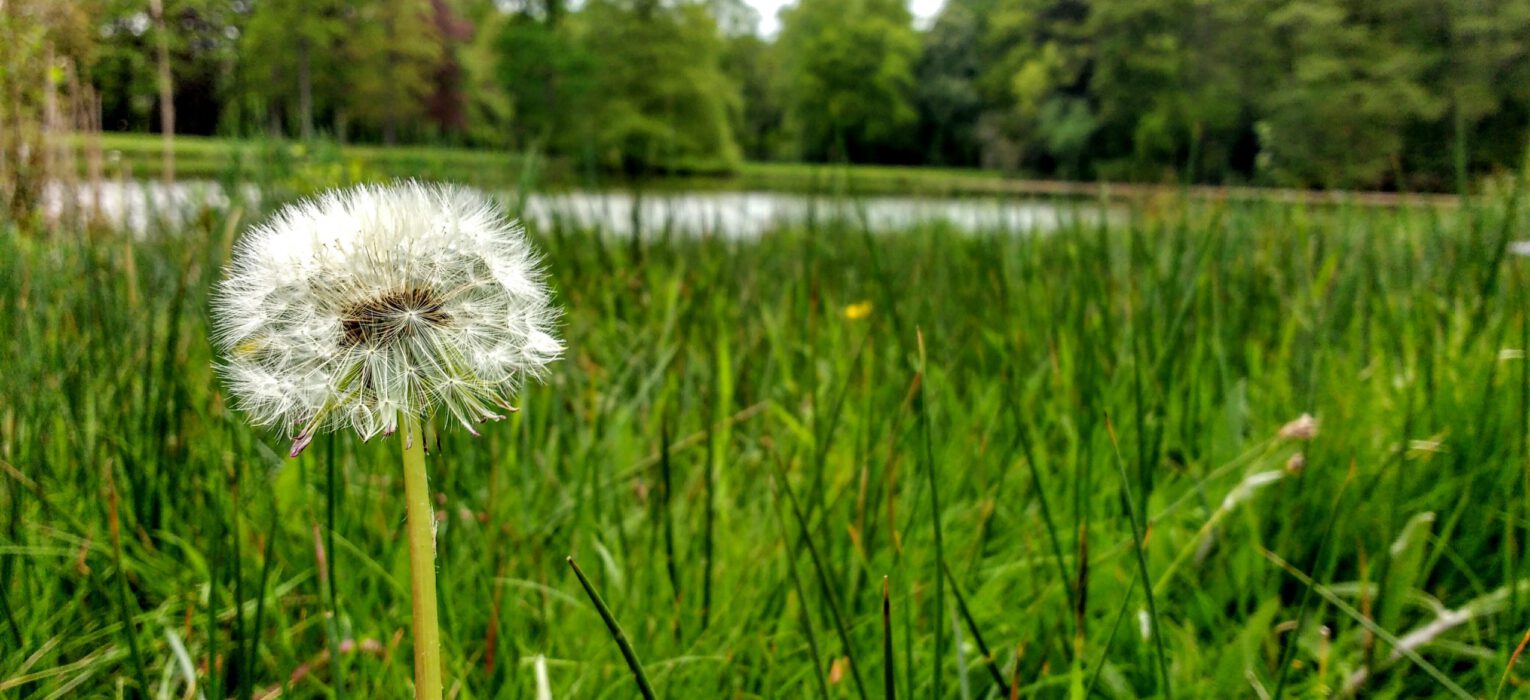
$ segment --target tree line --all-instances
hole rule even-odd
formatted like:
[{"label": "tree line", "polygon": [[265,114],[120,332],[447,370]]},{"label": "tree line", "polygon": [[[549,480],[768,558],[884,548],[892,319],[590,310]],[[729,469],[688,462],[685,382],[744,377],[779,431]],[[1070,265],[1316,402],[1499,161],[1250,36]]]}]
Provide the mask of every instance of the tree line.
[{"label": "tree line", "polygon": [[[726,171],[746,159],[984,167],[1035,177],[1450,191],[1479,174],[1514,170],[1523,163],[1530,124],[1530,0],[948,0],[928,27],[916,27],[904,0],[800,0],[783,11],[778,35],[760,37],[757,14],[738,0],[163,0],[178,133],[487,146],[552,154],[596,171]],[[73,36],[66,40],[101,99],[102,123],[109,131],[158,129],[157,30],[144,0],[71,0]]]}]

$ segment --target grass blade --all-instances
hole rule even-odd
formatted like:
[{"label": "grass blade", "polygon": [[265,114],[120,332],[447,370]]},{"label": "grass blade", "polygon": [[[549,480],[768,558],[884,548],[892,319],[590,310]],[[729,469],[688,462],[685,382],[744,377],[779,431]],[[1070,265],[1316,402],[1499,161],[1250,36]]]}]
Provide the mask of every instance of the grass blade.
[{"label": "grass blade", "polygon": [[949,567],[944,567],[944,572],[951,585],[951,591],[958,605],[958,609],[964,620],[982,656],[984,663],[999,689],[1001,697],[1010,695],[1010,688],[997,664],[993,654],[984,639],[960,589],[958,584],[951,573]]},{"label": "grass blade", "polygon": [[671,590],[671,601],[677,613],[672,631],[678,643],[682,637],[683,622],[679,613],[683,597],[675,547],[675,537],[672,507],[672,468],[670,456],[670,426],[667,412],[661,420],[661,433],[659,499],[658,506],[661,510],[662,530],[665,566]]},{"label": "grass blade", "polygon": [[785,548],[789,574],[798,597],[801,602],[800,624],[802,625],[814,667],[814,678],[822,696],[826,700],[831,697],[822,665],[822,656],[810,616],[808,615],[806,595],[796,568],[796,557],[790,545],[789,534],[781,508],[779,497],[772,502],[781,536],[782,543]]},{"label": "grass blade", "polygon": [[[1456,697],[1468,700],[1476,697],[1452,681],[1443,671],[1431,664],[1393,634],[1371,621],[1369,616],[1356,609],[1326,587],[1269,550],[1263,550],[1263,555],[1303,584],[1307,590],[1315,592],[1326,601],[1397,650]],[[1288,646],[1296,644],[1294,639]]]},{"label": "grass blade", "polygon": [[829,579],[828,573],[814,541],[810,535],[805,515],[790,486],[786,481],[784,470],[777,464],[777,482],[787,498],[809,553],[823,597],[829,606],[830,612],[850,666],[853,678],[860,696],[864,700],[868,697],[860,671],[860,664],[856,661],[854,649],[847,625]]},{"label": "grass blade", "polygon": [[1165,697],[1172,700],[1173,694],[1167,668],[1167,656],[1164,648],[1161,629],[1152,587],[1145,583],[1151,580],[1147,566],[1143,527],[1133,499],[1129,476],[1123,459],[1112,423],[1107,415],[1106,422],[1122,483],[1123,495],[1132,531],[1135,557],[1138,565],[1140,578],[1145,582],[1143,587],[1151,625],[1151,630],[1155,645],[1156,656],[1160,680]]},{"label": "grass blade", "polygon": [[1126,591],[1122,596],[1122,601],[1103,646],[1099,660],[1090,674],[1088,682],[1083,691],[1083,697],[1092,697],[1092,693],[1109,658],[1110,650],[1126,616],[1130,606],[1130,598],[1140,578],[1140,573],[1135,571]]},{"label": "grass blade", "polygon": [[1528,644],[1530,644],[1530,630],[1527,631],[1509,658],[1494,694],[1493,699],[1498,700],[1501,696],[1514,667],[1518,659]]},{"label": "grass blade", "polygon": [[248,648],[244,670],[246,678],[250,679],[242,688],[243,700],[250,700],[253,692],[253,678],[260,648],[261,633],[265,611],[269,578],[276,559],[272,551],[278,534],[279,508],[276,499],[272,498],[270,519],[265,530],[265,541],[261,551],[263,560],[256,592],[257,599],[248,644]]},{"label": "grass blade", "polygon": [[[117,492],[114,481],[112,464],[109,459],[103,466],[107,488],[109,526],[116,577],[116,601],[136,680],[135,695],[147,698],[150,686],[137,639],[137,628],[133,620],[134,615],[129,601],[126,569],[124,565]],[[209,608],[216,607],[211,602]]]},{"label": "grass blade", "polygon": [[1015,414],[1015,423],[1017,436],[1028,470],[1052,551],[1057,564],[1059,580],[1063,589],[1069,611],[1078,610],[1074,588],[1056,529],[1044,484],[1041,477],[1039,468],[1035,460],[1027,427],[1020,418],[1019,410],[1012,404],[1011,409]]},{"label": "grass blade", "polygon": [[[1280,657],[1279,674],[1275,691],[1272,696],[1272,700],[1281,700],[1288,679],[1292,656],[1294,655],[1299,632],[1304,624],[1306,615],[1314,589],[1309,585],[1304,591],[1298,609],[1295,626]],[[1323,534],[1314,553],[1308,569],[1314,571],[1323,560],[1346,493],[1353,477],[1347,477],[1334,500]]]},{"label": "grass blade", "polygon": [[888,700],[895,700],[896,695],[895,666],[895,659],[892,628],[890,614],[890,602],[888,577],[883,576],[882,599],[883,652],[884,660],[883,671],[884,697]]},{"label": "grass blade", "polygon": [[[941,620],[945,614],[942,569],[946,567],[943,552],[941,525],[941,512],[938,490],[938,477],[935,473],[930,422],[927,400],[928,385],[927,358],[922,330],[916,329],[920,381],[916,407],[920,418],[923,448],[922,455],[930,493],[931,515],[934,555],[936,562],[933,603],[937,612],[936,619]],[[934,661],[932,665],[932,695],[937,698],[942,697],[942,683],[941,668],[944,652],[943,645],[943,623],[938,621],[934,626]]]},{"label": "grass blade", "polygon": [[637,656],[620,626],[605,603],[572,557],[566,559],[591,601],[602,618],[623,656],[633,675],[640,692],[646,700],[654,700],[656,696]]}]

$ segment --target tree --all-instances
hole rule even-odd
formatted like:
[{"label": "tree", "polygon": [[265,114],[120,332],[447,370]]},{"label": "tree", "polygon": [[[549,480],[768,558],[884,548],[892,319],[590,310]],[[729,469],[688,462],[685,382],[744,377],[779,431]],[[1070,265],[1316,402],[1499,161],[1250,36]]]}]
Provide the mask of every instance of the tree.
[{"label": "tree", "polygon": [[1267,9],[1246,0],[1126,0],[1094,6],[1088,26],[1096,49],[1090,84],[1099,116],[1098,139],[1094,145],[1105,158],[1099,169],[1106,178],[1158,180],[1210,175],[1222,181],[1238,177],[1234,170],[1250,171],[1257,142],[1253,134],[1256,104],[1272,87],[1273,44],[1267,31],[1258,26]]},{"label": "tree", "polygon": [[511,101],[499,79],[499,63],[497,45],[508,17],[498,9],[494,0],[459,0],[458,6],[466,23],[473,27],[472,35],[466,43],[458,47],[457,56],[461,64],[463,84],[461,88],[466,140],[472,144],[499,147],[510,146]]},{"label": "tree", "polygon": [[740,101],[738,109],[733,111],[732,129],[745,157],[756,160],[771,160],[782,156],[786,147],[780,125],[784,115],[775,78],[779,72],[780,52],[776,46],[752,33],[725,37],[721,60],[721,68],[727,80],[736,87]]},{"label": "tree", "polygon": [[1012,170],[1023,166],[1042,173],[1059,173],[1077,178],[1086,174],[1086,151],[1097,128],[1096,101],[1089,84],[1094,62],[1094,43],[1089,24],[1089,5],[1081,0],[1001,0],[993,10],[982,44],[987,61],[977,84],[989,106],[979,119],[978,132],[985,151],[984,164]]},{"label": "tree", "polygon": [[600,45],[597,96],[601,127],[598,137],[601,165],[631,170],[656,165],[666,168],[729,169],[737,162],[739,156],[730,125],[732,113],[737,110],[738,94],[722,73],[720,61],[722,46],[715,20],[703,5],[685,2],[665,5],[655,0],[591,0],[582,14],[585,43],[590,47]]},{"label": "tree", "polygon": [[1530,121],[1530,0],[1510,0],[1493,2],[1452,3],[1446,6],[1420,8],[1403,4],[1389,21],[1400,23],[1407,29],[1409,43],[1419,42],[1439,46],[1437,57],[1420,82],[1446,102],[1441,119],[1411,124],[1404,137],[1405,170],[1413,176],[1410,188],[1445,189],[1463,186],[1468,173],[1520,168],[1526,152],[1525,127]]},{"label": "tree", "polygon": [[375,130],[386,144],[395,144],[400,126],[418,124],[425,115],[426,100],[433,91],[432,78],[443,58],[442,42],[437,32],[430,0],[373,0],[359,7],[342,47],[346,85],[342,104],[347,118],[354,117],[361,126]]},{"label": "tree", "polygon": [[[341,40],[346,34],[350,11],[343,0],[263,0],[254,6],[242,44],[247,96],[253,99],[253,112],[265,111],[274,132],[281,133],[285,115],[296,120],[295,129],[304,140],[314,137],[316,110],[334,111],[337,100],[332,97],[341,94],[342,65],[339,48]],[[323,102],[316,106],[316,91]]]},{"label": "tree", "polygon": [[596,73],[594,56],[587,52],[568,23],[559,0],[548,0],[543,6],[529,6],[503,21],[495,39],[497,83],[507,97],[511,121],[511,145],[523,149],[545,149],[562,153],[580,153],[593,143],[596,125],[592,117],[593,84]]},{"label": "tree", "polygon": [[1262,166],[1278,181],[1293,184],[1316,184],[1328,187],[1373,187],[1387,184],[1400,162],[1406,126],[1411,122],[1434,120],[1444,114],[1445,102],[1422,82],[1432,59],[1427,47],[1400,45],[1388,26],[1367,20],[1346,4],[1312,0],[1293,0],[1267,16],[1268,28],[1279,37],[1283,78],[1265,101],[1261,132]]},{"label": "tree", "polygon": [[58,4],[43,0],[12,0],[0,4],[0,45],[7,47],[0,59],[0,215],[27,228],[40,205],[44,185],[59,174],[51,156],[55,149],[52,131],[59,125],[60,75],[66,67],[88,65],[97,49],[89,27],[100,8],[91,4]]},{"label": "tree", "polygon": [[939,165],[978,165],[980,160],[977,124],[986,104],[978,83],[986,58],[981,44],[995,0],[949,0],[932,26],[923,36],[923,46],[916,70],[917,79],[915,94],[921,125],[919,132],[925,148],[922,157],[927,162]]},{"label": "tree", "polygon": [[467,99],[465,92],[466,71],[460,53],[474,36],[473,24],[458,13],[447,0],[430,0],[432,20],[436,36],[440,41],[440,56],[431,75],[432,88],[426,104],[426,113],[433,126],[443,134],[463,134],[467,128]]},{"label": "tree", "polygon": [[[234,97],[234,84],[229,77],[239,57],[238,38],[246,18],[229,3],[218,0],[163,0],[162,7],[165,32],[156,31],[151,6],[143,0],[93,0],[62,5],[89,9],[95,40],[92,61],[80,67],[101,94],[103,125],[112,130],[162,130],[161,111],[174,113],[174,130],[179,133],[208,135],[218,133],[226,107]],[[159,38],[164,37],[173,96],[171,110],[162,110]]]},{"label": "tree", "polygon": [[907,130],[918,118],[913,103],[913,72],[920,45],[907,8],[900,0],[803,0],[783,13],[779,47],[783,55],[782,76],[788,128],[796,137],[800,156],[814,160],[891,161],[903,158],[909,146]]}]

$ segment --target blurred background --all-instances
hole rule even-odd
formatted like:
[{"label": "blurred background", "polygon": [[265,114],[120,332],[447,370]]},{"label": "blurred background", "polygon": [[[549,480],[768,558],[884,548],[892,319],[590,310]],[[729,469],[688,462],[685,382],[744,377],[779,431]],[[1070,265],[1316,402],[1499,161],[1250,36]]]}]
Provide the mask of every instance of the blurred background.
[{"label": "blurred background", "polygon": [[[30,171],[48,135],[102,134],[76,145],[104,151],[137,176],[165,169],[148,134],[176,133],[176,176],[208,178],[226,170],[231,150],[265,139],[344,146],[428,146],[439,150],[363,150],[346,160],[384,175],[416,175],[408,160],[442,167],[435,175],[520,181],[531,158],[539,181],[560,184],[684,175],[735,188],[804,189],[812,173],[787,164],[878,164],[962,169],[906,172],[882,189],[959,191],[991,189],[971,169],[1009,178],[1457,192],[1470,177],[1516,168],[1530,121],[1530,4],[1522,0],[1222,0],[917,0],[586,0],[5,0],[6,96],[12,112],[4,150]],[[460,149],[499,154],[492,158],[469,158]]]}]

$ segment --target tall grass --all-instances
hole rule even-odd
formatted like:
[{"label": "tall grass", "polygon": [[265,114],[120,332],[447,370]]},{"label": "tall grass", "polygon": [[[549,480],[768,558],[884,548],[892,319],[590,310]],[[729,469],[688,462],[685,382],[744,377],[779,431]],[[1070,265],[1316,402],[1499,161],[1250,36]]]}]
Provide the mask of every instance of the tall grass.
[{"label": "tall grass", "polygon": [[[520,413],[476,439],[446,429],[436,473],[444,657],[458,697],[536,697],[541,656],[553,697],[634,698],[636,665],[659,697],[989,697],[1148,697],[1310,697],[1349,690],[1384,698],[1494,692],[1530,619],[1524,545],[1530,520],[1527,461],[1526,270],[1505,244],[1526,222],[1506,201],[1458,211],[1311,209],[1267,203],[1224,207],[1155,202],[1115,225],[1081,217],[1048,235],[1006,230],[971,236],[934,224],[867,234],[851,222],[823,221],[749,241],[675,238],[633,243],[562,225],[537,232],[564,306],[570,352],[547,385],[527,390]],[[284,459],[276,436],[250,430],[224,405],[207,339],[207,292],[250,212],[216,210],[137,240],[108,231],[0,232],[0,697],[182,696],[192,683],[208,697],[405,696],[410,677],[408,567],[400,476],[387,455],[341,433],[297,460]],[[1276,439],[1280,426],[1308,411],[1321,421],[1313,441]],[[612,642],[603,615],[619,621],[630,650]],[[1521,674],[1508,668],[1504,696],[1522,692]],[[588,588],[564,564],[580,561]]]}]

